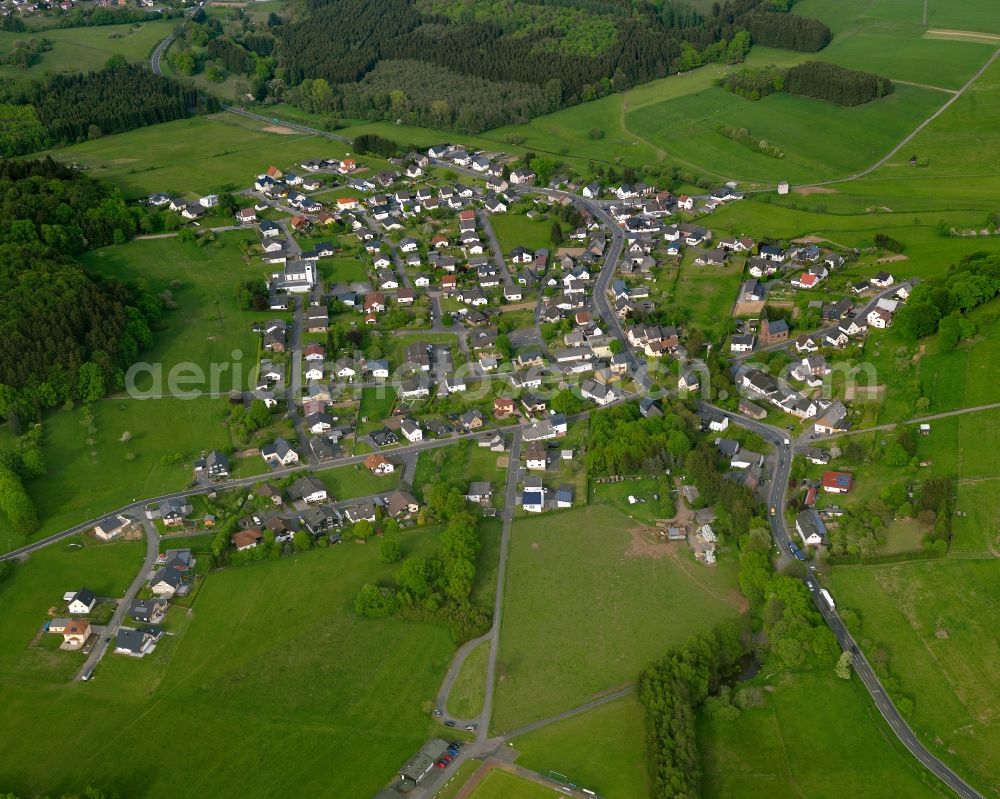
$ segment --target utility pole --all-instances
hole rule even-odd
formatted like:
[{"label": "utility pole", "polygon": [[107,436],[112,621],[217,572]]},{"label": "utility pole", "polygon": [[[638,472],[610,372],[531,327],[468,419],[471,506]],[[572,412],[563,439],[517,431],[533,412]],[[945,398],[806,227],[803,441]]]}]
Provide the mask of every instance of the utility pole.
[{"label": "utility pole", "polygon": [[927,25],[927,12],[928,0],[924,0],[923,7],[923,26],[926,27]]}]

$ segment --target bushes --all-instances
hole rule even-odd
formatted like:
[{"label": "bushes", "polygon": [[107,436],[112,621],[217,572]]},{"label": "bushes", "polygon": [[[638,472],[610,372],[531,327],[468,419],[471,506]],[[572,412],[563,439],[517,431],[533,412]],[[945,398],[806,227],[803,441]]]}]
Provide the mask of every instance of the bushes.
[{"label": "bushes", "polygon": [[784,152],[764,139],[759,140],[752,136],[746,128],[735,128],[720,125],[716,129],[717,132],[724,136],[745,146],[754,151],[772,158],[780,159],[784,158]]},{"label": "bushes", "polygon": [[744,68],[728,73],[717,81],[718,85],[730,92],[751,100],[756,100],[774,93],[784,91],[786,70],[770,64],[770,66],[755,68]]}]

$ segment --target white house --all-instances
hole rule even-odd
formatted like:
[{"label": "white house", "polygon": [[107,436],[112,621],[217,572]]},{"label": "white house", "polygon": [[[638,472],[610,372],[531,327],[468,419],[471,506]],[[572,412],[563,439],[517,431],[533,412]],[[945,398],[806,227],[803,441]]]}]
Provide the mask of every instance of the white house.
[{"label": "white house", "polygon": [[72,596],[68,603],[68,609],[71,614],[80,615],[90,613],[93,609],[96,603],[97,598],[95,593],[89,589],[82,588],[75,592]]},{"label": "white house", "polygon": [[400,424],[400,431],[409,442],[414,443],[419,442],[423,440],[423,431],[415,421],[410,419],[404,419]]}]

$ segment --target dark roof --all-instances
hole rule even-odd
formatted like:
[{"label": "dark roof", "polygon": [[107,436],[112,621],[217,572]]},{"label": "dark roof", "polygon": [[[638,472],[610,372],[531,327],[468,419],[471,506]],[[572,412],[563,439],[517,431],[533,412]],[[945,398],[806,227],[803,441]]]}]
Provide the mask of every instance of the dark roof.
[{"label": "dark roof", "polygon": [[96,594],[88,588],[83,587],[77,591],[73,598],[87,605],[93,604],[96,600]]}]

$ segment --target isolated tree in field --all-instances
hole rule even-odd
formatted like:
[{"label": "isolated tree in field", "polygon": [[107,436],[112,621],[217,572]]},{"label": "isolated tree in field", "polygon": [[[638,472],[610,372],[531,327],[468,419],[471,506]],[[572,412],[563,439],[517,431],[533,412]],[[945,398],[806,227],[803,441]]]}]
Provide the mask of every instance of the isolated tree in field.
[{"label": "isolated tree in field", "polygon": [[379,552],[381,561],[386,564],[391,564],[399,561],[402,557],[402,552],[399,543],[394,539],[384,539],[380,545]]},{"label": "isolated tree in field", "polygon": [[847,680],[851,677],[853,662],[853,654],[849,651],[844,651],[840,656],[835,667],[835,673],[839,678]]},{"label": "isolated tree in field", "polygon": [[126,444],[130,442],[132,438],[132,434],[128,431],[124,431],[121,435],[119,441],[124,444]]}]

